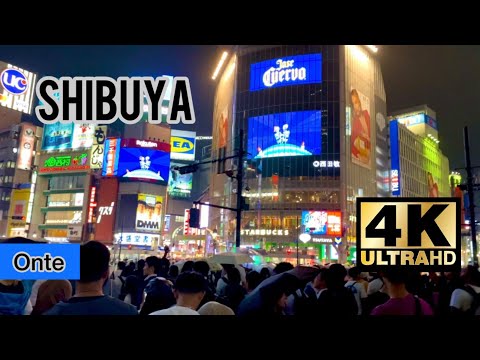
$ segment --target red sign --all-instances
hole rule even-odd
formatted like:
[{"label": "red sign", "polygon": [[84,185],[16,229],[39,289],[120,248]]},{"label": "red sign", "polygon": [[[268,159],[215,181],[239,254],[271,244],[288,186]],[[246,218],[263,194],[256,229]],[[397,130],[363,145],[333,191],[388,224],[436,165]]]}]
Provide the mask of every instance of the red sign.
[{"label": "red sign", "polygon": [[93,217],[94,209],[97,205],[95,201],[96,192],[96,188],[94,185],[91,189],[89,204],[88,215],[88,223],[92,223],[93,219]]},{"label": "red sign", "polygon": [[118,194],[118,182],[117,178],[103,178],[99,180],[97,199],[96,205],[97,209],[97,221],[95,227],[95,240],[107,244],[113,244],[116,207]]},{"label": "red sign", "polygon": [[170,152],[170,144],[156,141],[149,140],[129,139],[122,139],[121,145],[122,147],[137,148],[145,148],[162,151],[166,152]]},{"label": "red sign", "polygon": [[342,236],[341,211],[327,211],[327,235],[336,236]]},{"label": "red sign", "polygon": [[184,216],[184,235],[189,235],[190,229],[189,225],[190,215],[190,209],[185,209]]}]

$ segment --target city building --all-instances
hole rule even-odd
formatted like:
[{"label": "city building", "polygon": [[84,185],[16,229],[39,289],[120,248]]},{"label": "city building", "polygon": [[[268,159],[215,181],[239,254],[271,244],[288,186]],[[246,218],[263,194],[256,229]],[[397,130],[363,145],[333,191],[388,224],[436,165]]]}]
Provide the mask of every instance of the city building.
[{"label": "city building", "polygon": [[[249,201],[249,211],[243,211],[241,226],[241,246],[263,249],[275,260],[286,259],[293,262],[298,254],[301,263],[341,261],[355,261],[356,196],[384,196],[389,194],[388,128],[386,121],[386,98],[380,66],[375,57],[376,47],[349,45],[272,45],[266,46],[236,46],[223,54],[213,77],[217,82],[214,104],[213,125],[212,158],[236,155],[241,139],[247,152],[240,166],[237,159],[229,159],[211,167],[209,201],[220,206],[236,208],[236,180],[229,175],[242,165],[244,172],[242,195]],[[211,208],[210,213],[210,227],[217,229],[218,237],[227,243],[230,249],[235,243],[235,211]],[[245,132],[244,140],[239,137],[240,129]]]},{"label": "city building", "polygon": [[435,112],[426,105],[422,105],[393,113],[389,116],[390,134],[391,176],[392,195],[406,197],[447,197],[451,196],[449,160],[442,152],[439,145],[438,125]]},{"label": "city building", "polygon": [[36,177],[35,158],[38,140],[42,135],[42,129],[26,121],[22,122],[32,111],[32,105],[35,97],[34,92],[37,74],[0,61],[0,192],[0,237],[21,236],[26,236],[30,225]]}]

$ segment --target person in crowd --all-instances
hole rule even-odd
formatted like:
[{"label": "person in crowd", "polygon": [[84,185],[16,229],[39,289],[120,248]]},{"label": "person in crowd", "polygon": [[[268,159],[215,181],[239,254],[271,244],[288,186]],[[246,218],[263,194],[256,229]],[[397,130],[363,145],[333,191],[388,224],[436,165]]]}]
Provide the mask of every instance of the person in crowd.
[{"label": "person in crowd", "polygon": [[143,280],[134,275],[129,275],[125,280],[125,284],[119,297],[119,299],[123,301],[128,304],[135,306],[139,310],[142,304],[143,299],[142,296]]},{"label": "person in crowd", "polygon": [[453,314],[450,307],[450,302],[452,294],[455,289],[464,287],[464,281],[459,270],[452,272],[442,272],[439,279],[438,286],[439,291],[438,306],[438,316],[449,316]]},{"label": "person in crowd", "polygon": [[149,282],[145,289],[145,300],[142,306],[140,311],[140,315],[147,315],[159,310],[167,309],[176,304],[176,301],[172,289],[173,283],[166,279],[162,277],[157,277]]},{"label": "person in crowd", "polygon": [[357,303],[358,315],[362,315],[362,312],[365,306],[367,296],[367,292],[361,280],[360,275],[361,273],[358,267],[351,267],[348,271],[348,275],[349,279],[345,285],[345,287],[353,293]]},{"label": "person in crowd", "polygon": [[381,273],[382,278],[390,298],[387,302],[374,308],[370,314],[374,316],[392,316],[405,315],[424,316],[433,315],[433,311],[431,307],[426,301],[415,296],[407,290],[407,284],[411,277],[411,270],[399,266],[388,266]]},{"label": "person in crowd", "polygon": [[138,311],[135,307],[115,298],[103,294],[103,286],[109,276],[110,253],[107,247],[101,243],[96,241],[90,241],[80,246],[80,278],[77,282],[75,295],[66,302],[59,302],[43,314],[48,315],[138,315]]},{"label": "person in crowd", "polygon": [[263,280],[263,279],[260,273],[254,270],[252,270],[246,275],[247,289],[247,293],[251,293]]},{"label": "person in crowd", "polygon": [[287,305],[288,315],[305,316],[314,316],[318,314],[319,310],[319,300],[320,296],[327,288],[326,280],[328,269],[326,268],[321,268],[313,280],[307,283],[304,289],[299,289],[289,297],[289,300]]},{"label": "person in crowd", "polygon": [[237,310],[239,305],[245,296],[246,292],[245,288],[241,284],[241,279],[239,271],[236,267],[228,267],[226,271],[227,271],[227,276],[224,281],[227,281],[226,286],[221,289],[220,293],[217,293],[217,301],[231,308],[235,313]]},{"label": "person in crowd", "polygon": [[461,288],[455,289],[452,293],[450,303],[452,314],[457,315],[461,315],[480,316],[480,274],[479,269],[469,264],[461,273],[465,285]]},{"label": "person in crowd", "polygon": [[132,261],[131,260],[122,272],[121,276],[122,276],[125,278],[131,275],[135,275],[135,263]]},{"label": "person in crowd", "polygon": [[274,274],[280,274],[287,271],[294,269],[294,267],[291,263],[287,262],[279,262],[281,263],[277,264],[273,271]]},{"label": "person in crowd", "polygon": [[203,275],[196,272],[182,272],[178,277],[174,289],[174,294],[177,304],[169,308],[153,312],[149,315],[199,315],[197,310],[205,294],[207,288],[207,284]]},{"label": "person in crowd", "polygon": [[169,269],[169,272],[167,277],[168,281],[169,279],[174,285],[177,277],[178,277],[179,273],[179,269],[177,265],[171,265]]},{"label": "person in crowd", "polygon": [[145,259],[145,264],[143,270],[144,279],[143,282],[143,287],[142,291],[150,281],[158,276],[157,274],[159,269],[159,261],[158,257],[154,256],[150,256]]},{"label": "person in crowd", "polygon": [[183,265],[181,271],[181,273],[185,272],[189,272],[193,271],[194,261],[188,260]]},{"label": "person in crowd", "polygon": [[38,292],[39,287],[45,282],[48,280],[36,280],[32,286],[32,290],[29,301],[26,306],[25,313],[26,315],[30,315],[32,312],[37,300]]},{"label": "person in crowd", "polygon": [[322,291],[318,299],[318,314],[323,317],[347,317],[356,316],[358,313],[358,306],[352,291],[345,287],[345,278],[347,274],[347,271],[343,265],[339,264],[331,264],[326,273],[325,280],[327,288],[326,290]]},{"label": "person in crowd", "polygon": [[136,268],[134,274],[135,275],[139,278],[143,280],[144,276],[143,270],[145,265],[145,261],[144,259],[140,259],[137,261]]},{"label": "person in crowd", "polygon": [[210,301],[214,301],[215,299],[215,289],[214,284],[210,283],[209,278],[210,268],[209,264],[205,261],[196,261],[193,266],[193,271],[197,272],[203,275],[205,280],[208,284],[207,288],[206,293],[200,305],[201,306]]},{"label": "person in crowd", "polygon": [[119,261],[117,265],[117,270],[113,271],[111,276],[110,279],[111,291],[110,295],[115,298],[119,298],[125,283],[125,278],[121,276],[126,266],[125,262],[121,261]]},{"label": "person in crowd", "polygon": [[370,315],[372,310],[376,307],[383,304],[389,300],[390,298],[388,294],[382,278],[378,273],[371,273],[372,280],[369,282],[367,292],[367,298],[365,303],[364,314],[366,315]]},{"label": "person in crowd", "polygon": [[198,313],[201,315],[231,315],[229,316],[235,315],[234,311],[230,308],[227,306],[220,303],[214,301],[210,301],[205,304],[199,308]]},{"label": "person in crowd", "polygon": [[260,271],[260,275],[262,276],[262,281],[270,277],[271,275],[270,271],[267,267],[263,267]]},{"label": "person in crowd", "polygon": [[60,302],[67,301],[72,297],[72,288],[71,283],[67,280],[47,280],[39,287],[36,300],[31,315],[40,315],[49,310],[55,305]]}]

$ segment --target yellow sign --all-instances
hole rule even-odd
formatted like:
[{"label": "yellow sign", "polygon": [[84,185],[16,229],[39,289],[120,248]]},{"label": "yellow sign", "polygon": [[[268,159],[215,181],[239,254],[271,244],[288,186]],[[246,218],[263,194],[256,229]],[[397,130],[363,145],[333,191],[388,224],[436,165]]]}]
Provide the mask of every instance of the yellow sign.
[{"label": "yellow sign", "polygon": [[25,236],[26,216],[27,216],[29,197],[30,199],[30,189],[13,189],[12,192],[10,206],[8,215],[7,236],[11,237],[16,236]]},{"label": "yellow sign", "polygon": [[143,194],[138,194],[138,200],[136,216],[136,230],[139,230],[153,232],[160,232],[161,226],[163,197],[162,196]]},{"label": "yellow sign", "polygon": [[178,137],[172,136],[171,139],[171,152],[179,152],[181,153],[186,152],[190,152],[193,150],[194,146],[193,142],[185,138]]},{"label": "yellow sign", "polygon": [[357,198],[357,252],[360,254],[358,266],[367,271],[378,271],[384,266],[409,266],[421,271],[451,271],[460,269],[460,231],[461,227],[460,214],[460,198]]}]

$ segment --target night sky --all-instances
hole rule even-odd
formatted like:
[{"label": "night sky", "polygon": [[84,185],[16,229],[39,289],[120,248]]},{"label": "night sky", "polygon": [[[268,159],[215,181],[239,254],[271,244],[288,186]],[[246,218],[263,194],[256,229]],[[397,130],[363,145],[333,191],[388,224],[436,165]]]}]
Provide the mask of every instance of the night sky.
[{"label": "night sky", "polygon": [[[387,96],[387,112],[417,105],[426,104],[436,111],[439,130],[440,147],[449,158],[451,168],[464,167],[463,142],[463,126],[469,125],[472,160],[473,165],[480,165],[480,116],[479,96],[480,92],[480,46],[390,46],[379,46],[378,56],[382,67]],[[88,76],[103,75],[112,77],[125,76],[141,76],[180,75],[189,76],[197,122],[194,126],[184,126],[184,130],[195,130],[200,135],[210,135],[211,130],[214,84],[211,77],[221,52],[221,47],[196,45],[188,46],[61,46],[0,46],[0,60],[38,73],[42,76]]]}]

